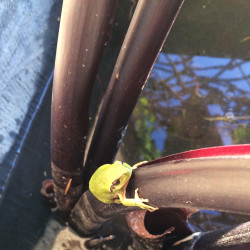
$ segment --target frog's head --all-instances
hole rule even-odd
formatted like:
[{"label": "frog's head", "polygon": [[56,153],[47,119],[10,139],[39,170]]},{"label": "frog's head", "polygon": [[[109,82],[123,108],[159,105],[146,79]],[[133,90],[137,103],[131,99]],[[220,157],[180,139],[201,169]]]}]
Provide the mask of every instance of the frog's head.
[{"label": "frog's head", "polygon": [[118,197],[118,194],[121,194],[126,188],[128,182],[132,174],[132,168],[128,164],[120,162],[121,161],[117,161],[112,164],[107,164],[103,165],[97,169],[95,173],[92,176],[89,183],[89,188],[92,193],[100,200],[106,203],[111,203],[114,198]]}]

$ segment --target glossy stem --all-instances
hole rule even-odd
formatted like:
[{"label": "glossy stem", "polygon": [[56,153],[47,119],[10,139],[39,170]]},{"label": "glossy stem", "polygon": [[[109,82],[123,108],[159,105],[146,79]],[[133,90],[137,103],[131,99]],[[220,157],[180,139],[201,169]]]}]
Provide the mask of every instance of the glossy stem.
[{"label": "glossy stem", "polygon": [[52,101],[52,115],[51,136],[52,158],[52,172],[54,183],[55,194],[59,210],[69,212],[82,193],[83,187],[83,161],[89,118],[88,111],[92,87],[94,82],[102,55],[110,39],[111,29],[116,9],[117,1],[113,0],[65,0],[63,3],[57,48],[53,86]]},{"label": "glossy stem", "polygon": [[[139,195],[140,197],[149,199],[149,204],[162,208],[178,208],[201,209],[223,211],[235,213],[250,214],[250,145],[238,145],[234,146],[219,147],[195,150],[161,158],[157,160],[143,164],[135,170],[129,182],[126,193],[127,197],[133,197],[135,188],[139,188]],[[105,204],[97,200],[88,190],[84,194],[77,203],[71,214],[71,226],[79,232],[85,234],[89,234],[98,227],[98,225],[116,214],[138,209],[137,207],[127,207],[116,204]]]},{"label": "glossy stem", "polygon": [[126,130],[127,124],[139,96],[155,61],[181,7],[184,0],[159,0],[155,1],[139,0],[134,14],[121,49],[105,96],[104,101],[96,127],[88,155],[84,170],[86,175],[84,173],[85,183],[88,183],[89,178],[99,166],[113,161]]},{"label": "glossy stem", "polygon": [[228,249],[233,250],[239,250],[250,249],[250,221],[242,224],[213,231],[202,233],[190,240],[181,242],[181,243],[173,248],[177,250],[180,249],[189,249],[198,250],[203,249],[224,250]]},{"label": "glossy stem", "polygon": [[250,177],[250,156],[235,156],[233,157],[214,157],[176,161],[170,162],[164,162],[152,164],[143,167],[139,167],[134,173],[128,187],[131,192],[135,189],[139,187],[139,193],[141,197],[145,197],[149,199],[149,203],[159,207],[174,207],[213,210],[246,214],[250,214],[250,185],[249,181]]}]

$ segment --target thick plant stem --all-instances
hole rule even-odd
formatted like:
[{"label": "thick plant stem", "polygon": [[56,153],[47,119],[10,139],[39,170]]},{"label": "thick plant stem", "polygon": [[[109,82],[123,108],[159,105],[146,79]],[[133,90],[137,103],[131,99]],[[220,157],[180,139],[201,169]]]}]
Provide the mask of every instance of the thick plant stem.
[{"label": "thick plant stem", "polygon": [[249,214],[250,214],[250,190],[249,186],[250,170],[250,155],[246,156],[224,157],[207,158],[193,159],[169,162],[161,162],[140,167],[135,171],[129,184],[128,189],[139,188],[139,195],[150,200],[149,204],[160,207],[174,207],[196,209],[202,209]]},{"label": "thick plant stem", "polygon": [[139,0],[134,14],[120,52],[112,75],[100,114],[99,118],[90,148],[84,170],[85,183],[87,183],[90,177],[99,166],[106,163],[112,163],[119,147],[119,145],[125,133],[128,121],[149,74],[161,48],[171,28],[184,0],[159,0],[153,1],[143,0]]},{"label": "thick plant stem", "polygon": [[[175,208],[202,209],[213,210],[245,214],[250,215],[250,186],[249,182],[250,176],[250,144],[246,145],[240,145],[199,149],[164,157],[144,164],[135,169],[127,187],[126,194],[127,197],[133,197],[135,189],[139,188],[139,197],[149,200],[149,204],[160,208]],[[139,209],[136,207],[127,207],[117,204],[105,204],[96,199],[88,189],[79,200],[71,213],[71,226],[83,234],[89,234],[95,230],[99,224],[110,218],[116,214]]]},{"label": "thick plant stem", "polygon": [[109,42],[113,20],[116,9],[117,1],[113,0],[65,0],[63,4],[57,49],[53,86],[52,103],[51,148],[52,146],[52,172],[54,183],[54,187],[58,208],[62,211],[66,213],[70,211],[82,193],[83,187],[83,173],[82,169],[86,138],[88,130],[88,124],[89,118],[88,111],[92,87],[97,73],[99,63],[105,48]]}]

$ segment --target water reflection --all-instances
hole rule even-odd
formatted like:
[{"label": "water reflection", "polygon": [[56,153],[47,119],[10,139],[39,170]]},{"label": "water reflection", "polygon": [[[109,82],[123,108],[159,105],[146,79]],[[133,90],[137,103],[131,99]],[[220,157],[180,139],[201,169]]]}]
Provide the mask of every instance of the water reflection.
[{"label": "water reflection", "polygon": [[[166,155],[187,150],[204,147],[235,144],[242,143],[250,143],[250,105],[249,101],[250,95],[250,62],[238,59],[207,57],[209,56],[192,56],[161,53],[154,67],[134,112],[125,137],[123,151],[125,158],[132,164],[141,160],[151,160]],[[200,231],[214,230],[222,227],[226,225],[231,225],[243,222],[249,219],[246,216],[234,215],[208,211],[201,211],[191,216],[190,223]]]},{"label": "water reflection", "polygon": [[192,56],[161,53],[154,67],[136,108],[130,126],[130,131],[133,130],[134,138],[137,143],[136,149],[133,154],[137,153],[137,160],[150,160],[161,156],[192,149],[211,146],[222,145],[226,145],[250,142],[250,116],[249,112],[250,82],[250,62],[239,59],[209,57],[207,56]]}]

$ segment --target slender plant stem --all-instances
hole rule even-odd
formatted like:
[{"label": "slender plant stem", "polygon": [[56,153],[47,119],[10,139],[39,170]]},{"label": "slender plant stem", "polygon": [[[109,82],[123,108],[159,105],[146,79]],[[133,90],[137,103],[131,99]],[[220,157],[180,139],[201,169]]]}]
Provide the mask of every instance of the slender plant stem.
[{"label": "slender plant stem", "polygon": [[84,170],[84,178],[86,185],[86,190],[89,178],[99,166],[106,163],[110,163],[113,161],[126,130],[129,119],[149,74],[161,48],[171,28],[184,0],[159,0],[155,1],[139,0],[116,63],[105,97],[88,155]]}]

